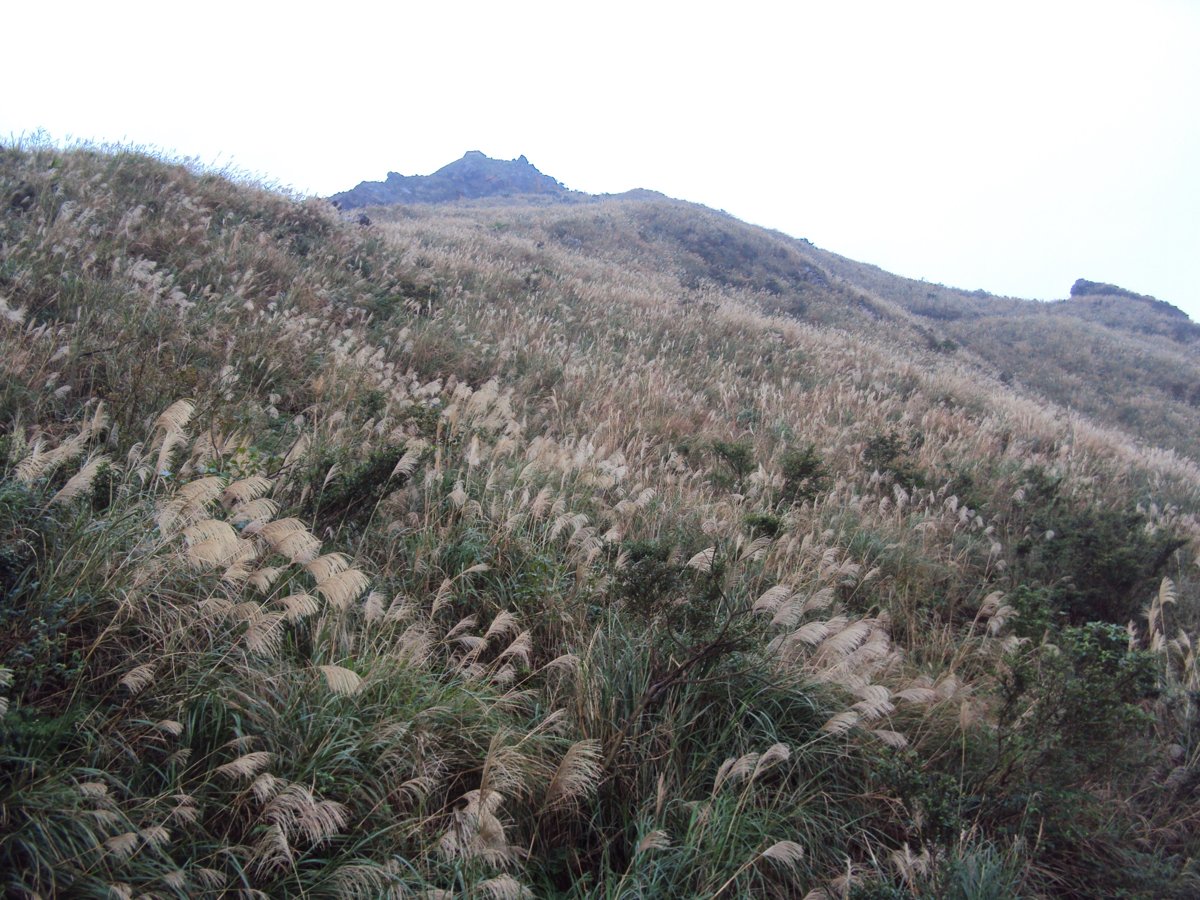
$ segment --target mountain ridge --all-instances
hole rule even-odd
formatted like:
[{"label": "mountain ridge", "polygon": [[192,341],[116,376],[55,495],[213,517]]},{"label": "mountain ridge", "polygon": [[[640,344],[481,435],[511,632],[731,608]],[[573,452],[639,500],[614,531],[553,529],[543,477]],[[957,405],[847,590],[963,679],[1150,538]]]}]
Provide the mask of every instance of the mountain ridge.
[{"label": "mountain ridge", "polygon": [[[637,188],[618,194],[592,194],[568,189],[558,180],[541,172],[523,155],[507,161],[490,157],[477,149],[427,175],[403,175],[389,170],[384,181],[364,181],[349,190],[330,195],[329,199],[344,210],[374,205],[384,206],[408,203],[448,203],[505,197],[514,200],[528,199],[536,195],[549,196],[568,201],[583,202],[614,198],[637,200],[668,200],[706,209],[702,204],[671,198],[650,188]],[[1190,320],[1187,313],[1167,301],[1111,284],[1091,281],[1080,277],[1069,287],[1069,298],[1097,297],[1123,298],[1148,304],[1163,314]],[[965,295],[1009,300],[1022,298],[1002,297],[983,290],[969,291],[886,273],[889,277]],[[809,240],[764,227],[768,231],[817,249]],[[871,263],[855,264],[879,269]],[[739,222],[733,215],[719,212]],[[1023,300],[1023,302],[1060,302]]]},{"label": "mountain ridge", "polygon": [[427,203],[376,206],[371,215],[381,221],[440,209],[478,227],[497,228],[632,266],[655,260],[671,268],[682,291],[696,292],[706,284],[756,293],[765,309],[806,322],[851,330],[885,330],[891,340],[969,359],[996,378],[1019,385],[1064,408],[1080,410],[1101,423],[1128,430],[1150,442],[1200,458],[1200,327],[1172,304],[1111,285],[1079,279],[1072,287],[1073,296],[1051,301],[1026,300],[955,288],[895,275],[871,264],[856,261],[779,231],[746,224],[730,214],[643,189],[617,195],[561,194],[547,204],[536,195],[511,193]]}]

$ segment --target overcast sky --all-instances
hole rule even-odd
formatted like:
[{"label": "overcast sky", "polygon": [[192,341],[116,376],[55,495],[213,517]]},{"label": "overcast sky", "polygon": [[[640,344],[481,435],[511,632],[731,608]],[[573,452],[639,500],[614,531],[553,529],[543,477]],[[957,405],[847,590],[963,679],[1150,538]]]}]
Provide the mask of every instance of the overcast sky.
[{"label": "overcast sky", "polygon": [[329,194],[394,171],[425,175],[474,148],[505,160],[524,154],[540,169],[579,191],[615,192],[642,186],[718,208],[894,272],[954,286],[1038,299],[1064,298],[1076,277],[1111,282],[1176,303],[1200,320],[1200,2],[1193,0],[942,2],[636,3],[361,3],[351,0],[317,5],[209,2],[203,4],[92,2],[13,2],[5,7],[7,80],[0,103],[0,136],[10,139],[42,128],[54,138],[131,143],[258,175],[306,193]]}]

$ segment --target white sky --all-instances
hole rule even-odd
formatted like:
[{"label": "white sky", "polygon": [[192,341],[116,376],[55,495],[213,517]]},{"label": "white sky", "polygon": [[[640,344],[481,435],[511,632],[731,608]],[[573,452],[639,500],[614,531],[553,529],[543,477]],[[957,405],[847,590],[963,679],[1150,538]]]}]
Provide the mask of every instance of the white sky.
[{"label": "white sky", "polygon": [[305,192],[328,194],[395,172],[424,175],[474,149],[505,160],[523,153],[541,170],[578,190],[613,193],[641,186],[714,207],[898,273],[965,288],[1042,299],[1065,297],[1076,277],[1107,281],[1175,303],[1200,320],[1200,0],[929,2],[654,3],[619,0],[598,4],[496,2],[279,4],[254,2],[21,2],[6,4],[6,85],[0,100],[0,136],[9,139],[44,128],[54,138],[131,143],[246,171]]}]

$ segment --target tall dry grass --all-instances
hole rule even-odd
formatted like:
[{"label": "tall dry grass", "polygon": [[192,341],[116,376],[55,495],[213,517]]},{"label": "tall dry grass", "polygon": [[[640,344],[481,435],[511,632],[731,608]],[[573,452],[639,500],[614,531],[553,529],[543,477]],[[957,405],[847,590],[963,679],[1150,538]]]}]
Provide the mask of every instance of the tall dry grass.
[{"label": "tall dry grass", "polygon": [[[1173,890],[1186,881],[1195,825],[1185,812],[1193,763],[1187,661],[1195,620],[1196,467],[1002,386],[969,362],[862,329],[834,292],[809,298],[816,322],[781,315],[770,296],[662,263],[662,240],[638,237],[636,214],[616,203],[567,211],[602,237],[572,246],[560,210],[489,209],[424,210],[361,230],[317,202],[299,202],[140,156],[40,148],[4,150],[3,186],[32,185],[35,204],[3,219],[3,473],[4,583],[11,609],[4,639],[4,822],[0,851],[16,892],[518,896],[838,896],[884,883],[921,894],[979,875],[1029,891],[1096,890],[1125,872]],[[1072,772],[1068,800],[1046,800],[1044,774],[1024,766],[1067,727],[1045,715],[1050,682],[1017,689],[1026,672],[1065,672],[1070,624],[1050,618],[1037,634],[1019,605],[1061,587],[1030,563],[1048,554],[1045,520],[1076,522],[1091,514],[1135,522],[1148,547],[1175,545],[1154,572],[1173,578],[1129,650],[1130,666],[1154,658],[1158,694],[1136,697],[1105,681],[1148,765]],[[787,492],[788,451],[810,445],[828,473],[802,498]],[[1087,835],[1064,828],[1060,811],[1084,797],[1117,812]],[[1109,869],[1083,869],[1070,854],[1125,841],[1131,853]],[[732,474],[716,446],[742,446],[746,471]],[[1149,787],[1167,761],[1175,794]],[[1076,659],[1071,679],[1100,678]]]}]

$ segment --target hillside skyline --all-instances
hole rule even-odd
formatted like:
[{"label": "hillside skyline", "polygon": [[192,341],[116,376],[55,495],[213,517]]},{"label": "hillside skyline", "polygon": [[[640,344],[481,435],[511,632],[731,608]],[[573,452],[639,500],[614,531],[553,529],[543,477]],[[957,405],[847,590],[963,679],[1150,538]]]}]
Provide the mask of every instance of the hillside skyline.
[{"label": "hillside skyline", "polygon": [[15,41],[10,52],[15,71],[37,72],[0,109],[0,134],[20,137],[44,128],[52,135],[147,146],[254,173],[302,192],[325,195],[387,172],[427,173],[470,148],[501,159],[525,155],[568,186],[591,193],[620,193],[640,186],[699,203],[916,279],[1013,296],[1049,299],[1081,276],[1151,294],[1200,316],[1200,178],[1192,162],[1200,153],[1200,65],[1200,7],[1175,0],[1133,4],[1070,3],[868,5],[852,8],[750,4],[735,17],[700,13],[671,4],[607,6],[602,16],[533,3],[502,10],[481,4],[382,11],[352,2],[319,19],[217,3],[201,21],[131,3],[117,7],[24,5],[10,13],[12,34],[55,34],[55,64],[48,67],[38,41]]},{"label": "hillside skyline", "polygon": [[[407,174],[389,170],[382,181],[364,179],[351,188],[330,194],[328,199],[345,210],[376,206],[449,203],[513,197],[545,202],[547,198],[564,202],[579,202],[646,193],[708,209],[706,205],[681,198],[670,197],[649,187],[636,188],[616,194],[595,194],[570,188],[551,174],[540,171],[524,154],[512,160],[494,158],[478,150],[468,150],[462,156],[428,173]],[[1167,300],[1143,293],[1128,286],[1095,281],[1081,275],[1060,293],[1041,298],[1031,298],[1003,295],[981,288],[972,293],[986,293],[998,299],[1049,302],[1096,294],[1122,297],[1165,304],[1189,318],[1184,310]],[[950,290],[969,291],[963,286],[912,278],[896,271],[886,273]],[[743,220],[724,210],[711,210],[747,225],[765,227]],[[768,228],[791,239],[811,244],[807,239]],[[883,269],[870,260],[854,260],[858,263]],[[826,252],[837,253],[836,248],[822,247]]]}]

